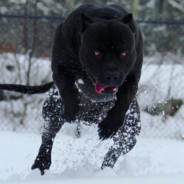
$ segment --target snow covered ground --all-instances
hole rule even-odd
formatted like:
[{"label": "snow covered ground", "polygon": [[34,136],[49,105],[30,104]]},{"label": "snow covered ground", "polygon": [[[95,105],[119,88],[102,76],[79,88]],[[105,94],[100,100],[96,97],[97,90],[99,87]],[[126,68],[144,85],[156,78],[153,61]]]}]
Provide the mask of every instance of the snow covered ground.
[{"label": "snow covered ground", "polygon": [[40,143],[40,135],[36,134],[6,132],[0,131],[0,183],[16,184],[19,183],[35,184],[39,183],[52,184],[52,183],[73,184],[94,183],[99,184],[104,183],[109,184],[136,183],[147,184],[148,182],[154,184],[158,183],[165,184],[172,184],[174,183],[179,184],[184,182],[184,141],[165,139],[149,139],[139,138],[136,146],[130,153],[125,156],[120,157],[120,158],[116,164],[114,169],[106,169],[102,171],[99,169],[103,159],[103,157],[111,144],[111,140],[103,141],[99,141],[96,131],[96,127],[88,127],[91,134],[85,132],[86,127],[83,127],[83,130],[81,138],[76,139],[74,135],[75,126],[71,127],[69,133],[66,125],[63,131],[60,132],[56,138],[55,143],[53,148],[52,163],[50,170],[42,177],[37,169],[33,171],[30,168],[36,156]]}]

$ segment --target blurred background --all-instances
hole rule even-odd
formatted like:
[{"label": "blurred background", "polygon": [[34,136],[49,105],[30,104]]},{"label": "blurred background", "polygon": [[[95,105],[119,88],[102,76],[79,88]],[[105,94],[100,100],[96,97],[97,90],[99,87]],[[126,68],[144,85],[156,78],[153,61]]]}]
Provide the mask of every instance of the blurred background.
[{"label": "blurred background", "polygon": [[[0,1],[0,83],[35,85],[43,84],[52,80],[50,67],[53,39],[56,27],[72,10],[84,3],[109,4],[119,4],[133,14],[136,21],[143,34],[144,42],[144,63],[141,80],[139,86],[139,90],[137,95],[141,110],[142,128],[141,136],[145,138],[161,138],[184,139],[184,58],[184,0],[122,0],[59,0],[8,0],[4,1]],[[46,94],[31,96],[5,91],[0,91],[0,130],[23,132],[28,132],[41,133],[44,123],[41,115],[42,107]]]}]

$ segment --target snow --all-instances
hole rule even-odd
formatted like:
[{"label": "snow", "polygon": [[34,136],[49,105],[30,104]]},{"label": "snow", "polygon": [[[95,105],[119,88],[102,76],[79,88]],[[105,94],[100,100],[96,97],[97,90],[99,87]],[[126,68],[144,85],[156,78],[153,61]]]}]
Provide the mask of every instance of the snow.
[{"label": "snow", "polygon": [[[29,52],[27,55],[15,54],[7,53],[5,53],[0,55],[0,71],[1,81],[0,83],[11,83],[22,84],[26,84],[27,80],[27,75],[26,73],[28,69],[29,61],[28,63],[29,57]],[[39,58],[32,58],[31,62],[31,66],[30,81],[30,85],[39,85],[44,81],[51,81],[51,63],[49,59]],[[13,71],[11,71],[7,70],[7,66],[12,66],[14,67]]]},{"label": "snow", "polygon": [[28,133],[5,132],[1,131],[0,134],[0,145],[1,149],[0,160],[0,183],[16,184],[17,183],[26,183],[35,184],[44,182],[45,184],[58,183],[68,184],[73,183],[81,183],[79,184],[88,183],[114,183],[118,184],[123,182],[127,184],[130,183],[142,184],[150,182],[151,183],[168,183],[166,184],[174,183],[181,184],[184,180],[184,158],[183,160],[184,150],[183,141],[168,139],[149,139],[139,138],[136,146],[129,154],[120,157],[120,158],[113,169],[100,170],[99,167],[102,161],[104,154],[111,143],[111,140],[103,141],[99,141],[98,138],[95,127],[87,127],[91,130],[91,135],[83,133],[81,138],[76,139],[74,135],[74,131],[66,132],[67,126],[60,132],[56,138],[55,143],[53,148],[52,163],[50,170],[42,177],[37,169],[33,171],[30,169],[36,156],[40,143],[40,135]]},{"label": "snow", "polygon": [[25,0],[9,0],[9,3],[25,3],[27,1]]},{"label": "snow", "polygon": [[178,9],[183,12],[184,12],[184,7],[180,4],[173,0],[168,0],[168,3],[172,5],[174,7]]}]

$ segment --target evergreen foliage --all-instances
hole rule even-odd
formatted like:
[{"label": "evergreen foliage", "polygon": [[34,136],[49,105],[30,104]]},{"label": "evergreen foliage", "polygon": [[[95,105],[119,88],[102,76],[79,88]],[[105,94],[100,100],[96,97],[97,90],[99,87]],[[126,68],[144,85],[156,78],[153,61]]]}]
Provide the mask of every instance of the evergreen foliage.
[{"label": "evergreen foliage", "polygon": [[[80,5],[86,3],[107,4],[118,4],[122,6],[130,12],[132,12],[135,18],[139,20],[183,20],[184,6],[184,0],[129,0],[131,1],[121,0],[54,0],[50,1],[46,0],[7,0],[5,1],[0,1],[0,12],[3,14],[34,15],[47,15],[66,16],[74,9]],[[0,18],[1,28],[0,35],[1,33],[0,42],[0,53],[7,52],[20,53],[24,54],[27,53],[39,57],[51,57],[52,44],[54,33],[57,26],[62,20],[50,19],[28,19],[24,18],[20,19],[16,18]],[[146,24],[140,24],[139,26],[142,31],[144,36],[145,52],[146,55],[153,55],[156,51],[164,54],[168,52],[171,52],[175,54],[182,54],[184,50],[184,38],[183,34],[184,30],[184,25]]]}]

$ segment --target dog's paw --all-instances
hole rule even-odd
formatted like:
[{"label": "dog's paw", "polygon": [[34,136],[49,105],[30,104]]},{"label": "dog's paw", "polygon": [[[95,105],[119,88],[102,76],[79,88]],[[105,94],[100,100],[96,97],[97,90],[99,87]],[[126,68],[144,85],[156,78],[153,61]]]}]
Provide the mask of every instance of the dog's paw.
[{"label": "dog's paw", "polygon": [[50,168],[51,162],[51,158],[47,156],[42,156],[44,155],[40,156],[37,156],[37,157],[34,163],[31,168],[32,170],[37,169],[39,169],[41,173],[41,175],[44,175],[45,174],[45,170],[48,170]]},{"label": "dog's paw", "polygon": [[106,117],[100,124],[99,122],[98,129],[99,139],[104,140],[110,138],[112,138],[117,132],[121,126],[123,121],[120,119],[118,119]]}]

